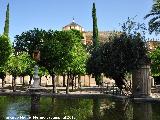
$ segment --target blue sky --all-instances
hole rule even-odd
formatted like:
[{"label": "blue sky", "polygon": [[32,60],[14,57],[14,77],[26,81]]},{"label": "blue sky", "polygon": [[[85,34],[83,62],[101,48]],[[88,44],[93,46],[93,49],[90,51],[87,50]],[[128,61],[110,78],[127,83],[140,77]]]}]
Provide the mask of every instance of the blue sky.
[{"label": "blue sky", "polygon": [[[99,31],[103,31],[120,30],[120,26],[119,23],[123,23],[127,18],[128,17],[133,17],[137,15],[136,19],[135,20],[141,23],[145,23],[147,27],[147,21],[149,20],[144,20],[143,18],[150,10],[153,3],[153,0],[0,0],[0,34],[2,34],[4,25],[6,8],[8,1],[10,4],[10,37],[12,41],[14,40],[14,36],[23,32],[35,28],[33,27],[40,28],[47,30],[50,29],[57,30],[61,30],[63,26],[67,25],[71,22],[73,17],[75,18],[75,22],[82,26],[85,30],[90,31],[92,30],[92,3],[95,2],[96,4],[98,24]],[[158,38],[158,36],[152,35],[147,34],[146,37],[153,38]]]}]

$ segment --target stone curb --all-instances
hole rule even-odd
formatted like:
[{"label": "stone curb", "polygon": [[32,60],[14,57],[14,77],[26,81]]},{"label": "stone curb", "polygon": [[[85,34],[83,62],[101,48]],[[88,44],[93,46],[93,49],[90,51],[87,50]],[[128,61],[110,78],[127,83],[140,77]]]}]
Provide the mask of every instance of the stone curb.
[{"label": "stone curb", "polygon": [[0,96],[31,96],[33,94],[39,94],[41,96],[51,97],[60,98],[97,98],[95,97],[103,98],[110,98],[121,99],[125,99],[129,97],[123,96],[119,96],[108,94],[104,94],[96,93],[96,94],[94,93],[90,94],[82,93],[78,94],[74,93],[68,94],[60,94],[46,93],[41,93],[43,92],[37,93],[22,92],[0,92]]},{"label": "stone curb", "polygon": [[126,96],[122,96],[107,94],[102,94],[98,93],[88,94],[84,93],[86,94],[83,93],[79,94],[74,93],[68,94],[61,94],[45,93],[41,93],[43,92],[37,93],[21,92],[0,92],[0,96],[30,96],[34,94],[37,94],[43,97],[43,96],[47,97],[62,98],[85,98],[90,99],[99,97],[100,98],[112,98],[118,100],[130,100],[136,102],[160,102],[160,98],[153,98],[149,97],[143,98],[133,98]]}]

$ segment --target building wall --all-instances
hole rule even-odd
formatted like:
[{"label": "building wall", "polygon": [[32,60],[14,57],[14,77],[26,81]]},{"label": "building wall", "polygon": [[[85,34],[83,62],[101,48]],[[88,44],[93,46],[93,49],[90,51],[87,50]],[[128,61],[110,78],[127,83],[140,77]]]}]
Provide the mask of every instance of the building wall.
[{"label": "building wall", "polygon": [[160,47],[160,41],[156,41],[150,40],[146,42],[147,47],[149,51],[154,51],[159,45]]},{"label": "building wall", "polygon": [[62,28],[64,29],[62,30],[68,30],[75,29],[80,31],[81,32],[85,30],[81,27],[79,26],[66,26]]},{"label": "building wall", "polygon": [[[83,77],[82,75],[80,80],[81,82],[81,86],[89,86],[89,82],[90,84],[90,86],[96,86],[95,78],[90,77],[92,76],[85,75]],[[44,86],[48,85],[52,85],[52,77],[48,75],[47,77],[43,76],[41,79],[41,85]],[[63,76],[56,76],[56,85],[59,86],[63,86]],[[12,75],[7,75],[5,79],[6,83],[5,87],[6,86],[8,86],[12,84]],[[106,84],[114,84],[114,80],[104,77],[103,78],[103,82]],[[18,85],[19,83],[19,85],[23,83],[22,79],[21,77],[17,77],[16,80],[16,84]],[[24,81],[27,86],[29,83],[30,78],[29,76],[25,76]],[[65,83],[67,83],[67,75],[65,78]],[[2,81],[0,78],[0,87],[2,82]],[[76,84],[78,84],[78,78],[76,81]],[[31,83],[32,85],[33,83],[33,79]],[[74,83],[75,85],[75,80]]]}]

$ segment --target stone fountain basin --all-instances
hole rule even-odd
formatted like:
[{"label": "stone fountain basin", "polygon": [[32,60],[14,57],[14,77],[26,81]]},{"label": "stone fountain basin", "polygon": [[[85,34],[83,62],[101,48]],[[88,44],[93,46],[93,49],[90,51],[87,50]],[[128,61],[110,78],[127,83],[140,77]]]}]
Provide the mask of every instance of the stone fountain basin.
[{"label": "stone fountain basin", "polygon": [[44,87],[30,87],[30,89],[29,87],[27,91],[32,92],[42,92],[46,91],[46,88]]}]

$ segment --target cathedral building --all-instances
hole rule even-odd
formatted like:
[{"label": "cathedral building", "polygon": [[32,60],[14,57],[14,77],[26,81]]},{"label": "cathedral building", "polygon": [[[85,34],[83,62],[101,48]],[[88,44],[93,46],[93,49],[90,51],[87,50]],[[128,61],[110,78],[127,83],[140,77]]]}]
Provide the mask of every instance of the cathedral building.
[{"label": "cathedral building", "polygon": [[[76,23],[75,22],[73,18],[73,21],[69,24],[63,27],[62,30],[69,30],[74,29],[79,30],[82,34],[84,38],[83,40],[82,38],[82,42],[86,45],[87,44],[92,44],[92,38],[93,32],[91,31],[85,31],[83,27]],[[114,33],[110,31],[99,31],[99,38],[101,42],[105,42],[110,34]]]},{"label": "cathedral building", "polygon": [[[93,32],[91,31],[85,31],[83,27],[80,25],[76,23],[75,22],[73,18],[73,21],[69,24],[63,27],[62,30],[69,30],[74,29],[79,30],[82,34],[84,38],[85,39],[82,39],[83,44],[87,45],[92,44],[92,38]],[[108,37],[112,34],[118,34],[121,32],[109,31],[99,31],[99,38],[100,42],[104,43],[105,42],[106,42]],[[149,51],[154,51],[158,45],[159,47],[160,45],[160,41],[158,40],[151,39],[150,41],[149,38],[146,42],[146,45]]]}]

